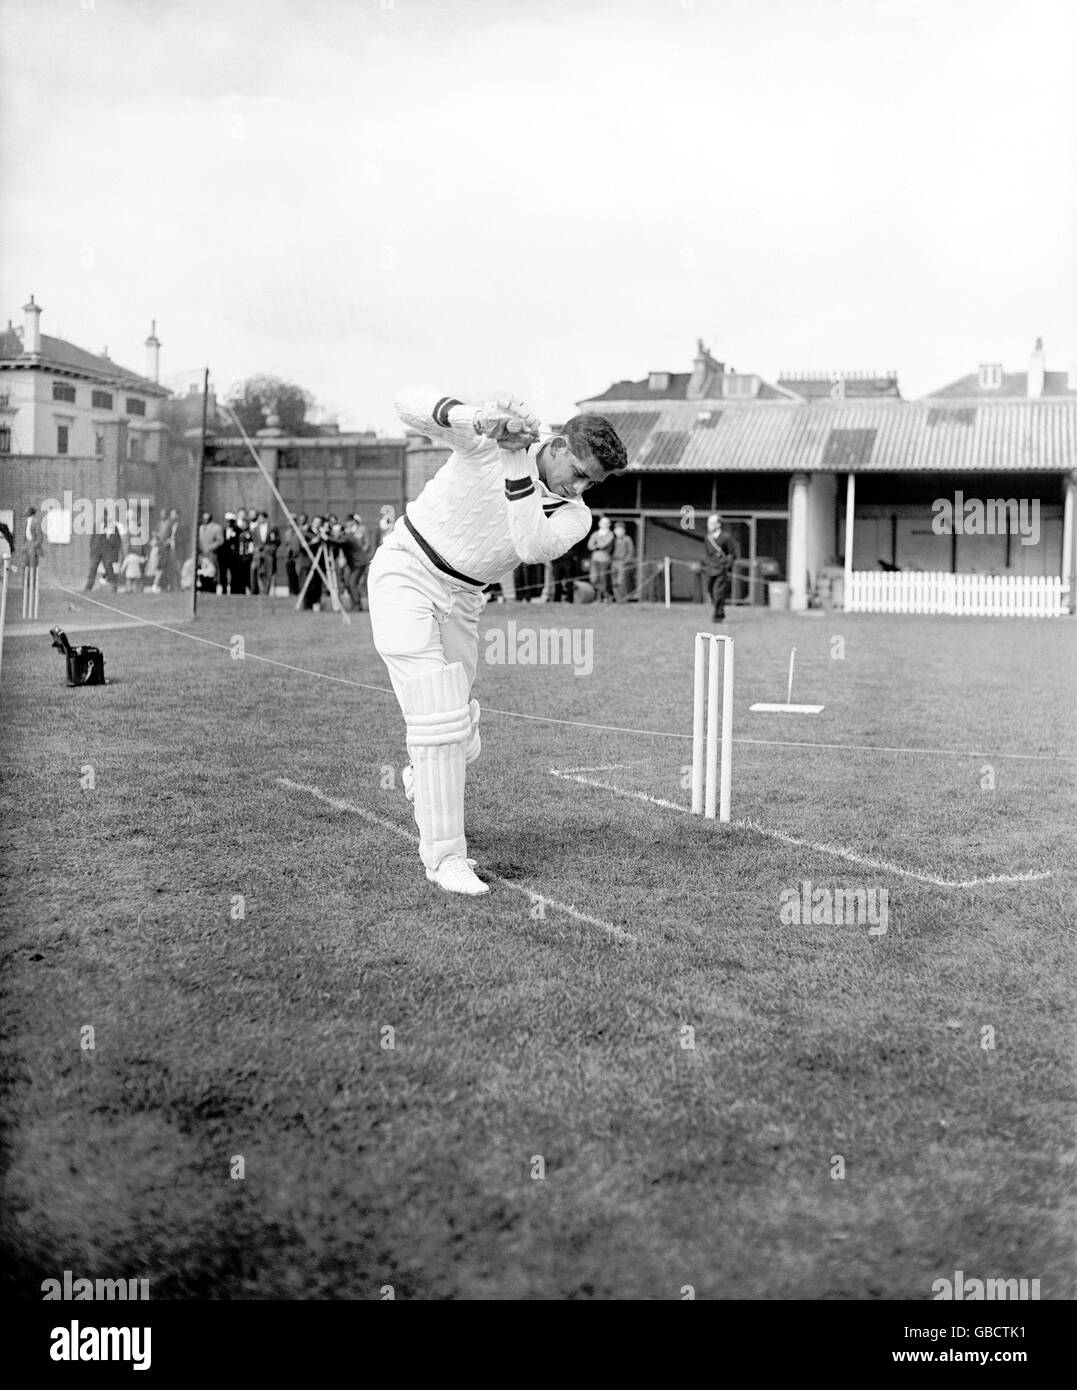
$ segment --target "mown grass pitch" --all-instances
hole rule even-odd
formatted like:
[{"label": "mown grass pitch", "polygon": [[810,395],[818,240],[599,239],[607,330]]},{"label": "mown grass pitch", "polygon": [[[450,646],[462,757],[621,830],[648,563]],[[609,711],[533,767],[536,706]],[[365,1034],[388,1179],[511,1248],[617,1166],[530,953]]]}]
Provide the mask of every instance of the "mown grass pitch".
[{"label": "mown grass pitch", "polygon": [[[71,692],[46,638],[10,638],[3,669],[4,954],[5,1274],[10,1293],[37,1299],[43,1278],[148,1276],[153,1299],[214,1298],[410,1298],[678,1299],[689,1284],[698,1298],[927,1299],[940,1276],[1040,1278],[1044,1298],[1072,1298],[1073,886],[1072,636],[1070,623],[733,613],[738,652],[732,814],[806,843],[702,821],[625,792],[687,805],[693,637],[704,610],[490,606],[483,629],[583,624],[593,629],[593,671],[487,664],[479,653],[484,752],[468,794],[470,852],[501,880],[479,901],[453,899],[427,884],[408,836],[415,830],[399,787],[403,725],[362,615],[352,621],[223,599],[180,635],[149,628],[100,633],[112,686]],[[888,890],[888,928],[780,922],[780,894],[808,879],[814,887]],[[791,645],[797,645],[797,696],[827,705],[818,718],[749,715],[752,701],[780,699]],[[820,844],[946,880],[1041,872],[1037,881],[951,889],[825,852]],[[582,766],[612,791],[550,775]],[[249,659],[256,655],[342,679],[337,682]],[[655,730],[652,738],[583,725]]]}]

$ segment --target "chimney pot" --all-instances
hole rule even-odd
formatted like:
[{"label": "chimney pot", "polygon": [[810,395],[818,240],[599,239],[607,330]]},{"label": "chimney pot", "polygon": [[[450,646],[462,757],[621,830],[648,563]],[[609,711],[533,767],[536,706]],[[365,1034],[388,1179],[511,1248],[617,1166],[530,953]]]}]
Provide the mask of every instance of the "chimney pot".
[{"label": "chimney pot", "polygon": [[1042,338],[1037,337],[1035,346],[1030,358],[1027,380],[1027,394],[1030,399],[1038,399],[1042,397],[1044,389],[1046,370],[1045,355]]},{"label": "chimney pot", "polygon": [[152,319],[150,336],[145,340],[146,354],[146,376],[156,384],[159,383],[159,371],[160,343],[156,334],[156,321]]},{"label": "chimney pot", "polygon": [[35,354],[40,353],[41,347],[40,321],[41,307],[36,304],[32,293],[27,304],[23,306],[24,318],[23,351],[28,354]]}]

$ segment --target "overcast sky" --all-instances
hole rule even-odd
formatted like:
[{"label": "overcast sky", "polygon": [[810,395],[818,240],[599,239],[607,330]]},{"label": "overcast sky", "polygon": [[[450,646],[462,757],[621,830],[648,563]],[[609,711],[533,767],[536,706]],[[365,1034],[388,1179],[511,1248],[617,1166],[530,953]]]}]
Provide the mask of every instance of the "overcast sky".
[{"label": "overcast sky", "polygon": [[1044,335],[1049,367],[1077,365],[1077,112],[1074,94],[1077,5],[1066,0],[280,0],[2,0],[0,217],[3,317],[18,321],[30,292],[44,308],[42,328],[142,371],[149,320],[157,319],[164,376],[208,364],[219,389],[255,371],[283,375],[305,386],[346,425],[394,430],[393,391],[418,380],[466,397],[512,388],[549,420],[564,419],[576,400],[653,369],[688,370],[698,336],[727,364],[772,378],[785,368],[899,369],[905,395],[918,395],[991,360],[1022,369],[1035,336]]}]

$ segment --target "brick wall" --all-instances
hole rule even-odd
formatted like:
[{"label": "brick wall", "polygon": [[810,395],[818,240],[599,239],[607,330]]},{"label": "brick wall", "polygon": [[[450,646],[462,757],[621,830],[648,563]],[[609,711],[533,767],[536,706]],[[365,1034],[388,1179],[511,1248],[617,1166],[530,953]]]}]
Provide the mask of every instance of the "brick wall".
[{"label": "brick wall", "polygon": [[273,517],[279,511],[267,482],[259,469],[252,464],[250,468],[210,467],[204,471],[203,510],[211,513],[216,521],[222,521],[226,512],[237,512],[241,507],[250,511],[266,510]]},{"label": "brick wall", "polygon": [[[0,458],[0,510],[15,511],[13,531],[20,551],[28,507],[33,506],[41,512],[45,501],[50,499],[62,506],[68,493],[73,504],[83,498],[95,504],[100,500],[153,495],[146,491],[130,494],[120,488],[126,483],[121,474],[121,459],[126,450],[126,426],[121,422],[112,422],[105,430],[105,450],[102,458],[62,456],[13,455]],[[81,588],[89,571],[90,535],[72,534],[68,542],[47,544],[41,562],[43,577]]]}]

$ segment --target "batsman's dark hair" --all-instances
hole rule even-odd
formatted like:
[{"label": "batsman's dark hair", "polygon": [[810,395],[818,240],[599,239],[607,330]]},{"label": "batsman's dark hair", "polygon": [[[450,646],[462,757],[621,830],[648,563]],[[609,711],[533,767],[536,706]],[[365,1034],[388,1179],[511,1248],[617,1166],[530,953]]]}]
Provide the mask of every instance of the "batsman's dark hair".
[{"label": "batsman's dark hair", "polygon": [[628,463],[625,445],[610,422],[603,416],[592,413],[583,413],[572,418],[559,430],[568,443],[570,450],[578,457],[589,455],[598,463],[606,474],[620,473],[626,469]]}]

